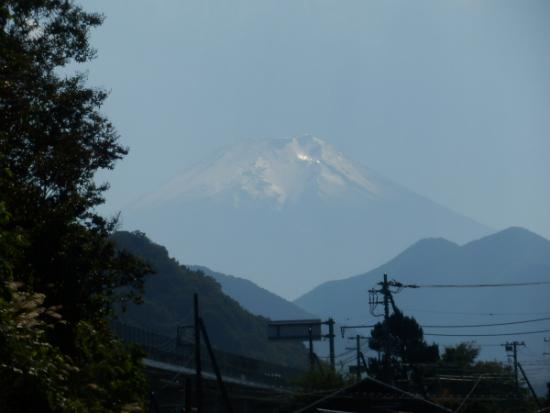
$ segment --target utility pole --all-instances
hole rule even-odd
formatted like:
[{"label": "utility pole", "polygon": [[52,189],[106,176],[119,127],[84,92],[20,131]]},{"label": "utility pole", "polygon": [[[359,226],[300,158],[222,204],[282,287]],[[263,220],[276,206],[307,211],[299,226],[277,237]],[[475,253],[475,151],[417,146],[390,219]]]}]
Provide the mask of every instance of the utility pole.
[{"label": "utility pole", "polygon": [[388,281],[388,276],[385,272],[383,276],[383,281],[381,291],[383,295],[384,313],[384,357],[383,362],[384,378],[390,385],[393,381],[393,375],[391,369],[390,363],[391,357],[391,341],[389,323],[389,308],[391,297],[391,293]]},{"label": "utility pole", "polygon": [[196,397],[197,413],[203,413],[202,380],[202,368],[201,361],[200,348],[201,322],[199,314],[198,294],[196,292],[193,297],[194,299],[194,331],[195,363],[196,389]]},{"label": "utility pole", "polygon": [[361,354],[360,348],[360,342],[361,336],[357,334],[356,339],[356,355],[357,381],[361,381],[361,362],[360,358]]},{"label": "utility pole", "polygon": [[223,382],[222,376],[215,357],[209,338],[206,328],[202,319],[199,317],[199,321],[201,332],[202,332],[212,365],[214,369],[218,385],[222,394],[222,398],[225,406],[225,413],[233,413],[233,411],[229,398],[227,391]]},{"label": "utility pole", "polygon": [[542,406],[538,397],[522,366],[518,361],[518,367],[524,378],[532,395],[534,400],[540,410]]},{"label": "utility pole", "polygon": [[310,369],[312,371],[313,371],[315,363],[315,355],[313,347],[312,329],[310,326],[308,329],[309,353]]},{"label": "utility pole", "polygon": [[387,273],[384,273],[383,278],[382,289],[384,308],[384,321],[387,321],[389,317],[389,297],[391,294],[389,288],[387,277]]},{"label": "utility pole", "polygon": [[516,391],[519,392],[519,379],[518,370],[517,347],[520,346],[525,346],[525,342],[512,341],[514,342],[508,342],[504,344],[506,352],[512,352],[513,361],[514,369],[514,374]]},{"label": "utility pole", "polygon": [[[380,288],[374,288],[369,290],[369,302],[371,314],[376,317],[384,316],[383,328],[382,349],[384,354],[382,362],[383,374],[383,380],[388,383],[393,383],[393,373],[391,363],[391,357],[393,352],[390,327],[389,329],[390,306],[394,313],[399,312],[392,295],[392,287],[395,293],[399,292],[403,288],[418,288],[418,285],[406,285],[394,280],[388,282],[388,276],[385,272],[383,276],[383,281],[378,283]],[[384,304],[384,314],[376,314],[375,309],[379,304]],[[379,294],[382,294],[382,301],[379,300]],[[363,327],[370,327],[368,326],[360,326]]]},{"label": "utility pole", "polygon": [[353,340],[355,339],[356,343],[355,344],[355,348],[346,348],[349,350],[356,350],[356,377],[357,381],[361,381],[361,376],[362,366],[365,370],[367,366],[365,358],[361,350],[361,339],[366,339],[368,338],[360,335],[356,335],[355,337],[348,337],[348,339]]},{"label": "utility pole", "polygon": [[335,361],[335,350],[334,339],[335,341],[334,327],[335,321],[331,318],[329,318],[327,322],[329,330],[328,339],[329,337],[329,355],[331,368],[334,372],[336,370]]}]

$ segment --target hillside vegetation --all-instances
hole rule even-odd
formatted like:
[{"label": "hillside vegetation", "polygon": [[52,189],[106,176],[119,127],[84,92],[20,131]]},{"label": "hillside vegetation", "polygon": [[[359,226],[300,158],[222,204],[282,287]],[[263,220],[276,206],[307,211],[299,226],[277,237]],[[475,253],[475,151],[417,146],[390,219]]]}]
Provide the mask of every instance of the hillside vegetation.
[{"label": "hillside vegetation", "polygon": [[156,273],[145,278],[143,305],[130,304],[125,312],[120,315],[120,321],[138,327],[175,337],[178,326],[191,324],[193,319],[193,294],[197,292],[199,296],[201,316],[204,320],[210,337],[214,346],[225,351],[263,360],[295,367],[305,366],[307,362],[306,350],[301,343],[271,342],[267,340],[267,318],[253,315],[241,307],[239,303],[223,293],[220,285],[213,278],[205,276],[202,272],[192,270],[170,257],[166,248],[150,241],[142,232],[118,232],[113,236],[118,248],[142,258],[151,265]]}]

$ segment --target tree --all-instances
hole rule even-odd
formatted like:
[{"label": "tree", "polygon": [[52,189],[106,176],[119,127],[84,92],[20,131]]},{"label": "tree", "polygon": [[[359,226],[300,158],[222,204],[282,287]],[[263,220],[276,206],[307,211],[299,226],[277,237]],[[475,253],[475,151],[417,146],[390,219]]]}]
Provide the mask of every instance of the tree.
[{"label": "tree", "polygon": [[472,343],[459,343],[458,345],[446,347],[441,359],[443,365],[452,366],[452,367],[462,369],[473,366],[475,361],[479,354],[479,348]]},{"label": "tree", "polygon": [[[17,282],[17,291],[0,282],[1,306],[5,316],[0,319],[0,341],[6,344],[0,354],[0,370],[9,369],[11,358],[20,350],[21,368],[11,369],[23,379],[6,382],[11,391],[0,394],[0,405],[7,405],[28,392],[33,393],[32,383],[38,385],[41,381],[31,380],[40,360],[34,364],[24,362],[26,355],[32,359],[35,349],[24,347],[21,340],[30,337],[50,348],[43,359],[61,357],[76,368],[69,369],[57,389],[70,397],[71,403],[57,403],[49,397],[33,398],[33,410],[48,411],[69,410],[72,402],[79,406],[78,411],[120,411],[123,407],[142,402],[144,383],[138,356],[115,339],[109,331],[107,320],[111,316],[114,302],[139,298],[143,277],[150,269],[130,254],[117,251],[109,238],[117,221],[104,219],[94,211],[103,201],[102,194],[109,186],[95,183],[94,176],[98,170],[112,168],[128,151],[118,143],[118,136],[112,125],[99,111],[107,93],[86,86],[83,73],[71,73],[67,65],[85,62],[96,54],[88,40],[90,30],[102,23],[102,16],[86,12],[69,0],[4,0],[0,5],[0,242],[1,249],[0,266],[2,281]],[[10,314],[17,310],[19,297],[26,297],[40,309],[39,315],[54,307],[64,323],[47,323],[38,316],[26,336],[10,335]],[[109,370],[108,361],[118,360],[123,367]],[[30,411],[27,405],[20,411]]]},{"label": "tree", "polygon": [[54,408],[70,407],[71,403],[66,382],[71,374],[77,368],[72,365],[71,360],[48,342],[45,336],[48,328],[61,321],[55,308],[47,308],[43,306],[44,295],[36,293],[32,294],[20,290],[21,284],[9,282],[2,285],[3,293],[0,299],[0,359],[2,363],[0,379],[0,404],[8,411],[32,411],[34,407],[48,405]]},{"label": "tree", "polygon": [[437,362],[439,358],[439,353],[437,344],[428,345],[423,338],[423,330],[414,318],[406,316],[400,311],[395,311],[387,320],[377,323],[372,330],[368,346],[380,354],[389,349],[389,354],[384,354],[383,358],[369,358],[369,373],[382,380],[386,380],[390,377],[396,380],[403,380],[414,386],[423,387],[423,378],[427,370],[423,365]]},{"label": "tree", "polygon": [[11,218],[11,227],[18,229],[27,240],[20,267],[14,269],[28,287],[45,292],[49,302],[64,302],[64,318],[78,320],[89,314],[104,315],[109,312],[112,290],[118,286],[131,284],[139,288],[142,271],[131,263],[131,257],[117,253],[107,238],[114,225],[92,211],[103,201],[101,193],[107,189],[107,184],[98,185],[94,180],[96,170],[114,167],[114,162],[127,153],[127,149],[117,143],[118,137],[111,124],[98,111],[106,96],[105,92],[85,87],[83,74],[60,76],[60,69],[73,61],[84,62],[93,56],[94,52],[88,44],[88,31],[102,22],[101,16],[87,13],[68,0],[43,0],[33,1],[9,0],[0,7],[0,145],[3,167],[11,172],[8,178],[1,182],[0,192]]}]

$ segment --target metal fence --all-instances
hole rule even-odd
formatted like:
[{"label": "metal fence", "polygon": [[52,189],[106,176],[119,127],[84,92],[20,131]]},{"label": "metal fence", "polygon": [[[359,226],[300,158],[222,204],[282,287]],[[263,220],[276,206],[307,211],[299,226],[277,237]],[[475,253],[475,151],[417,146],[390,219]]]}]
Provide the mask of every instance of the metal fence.
[{"label": "metal fence", "polygon": [[[112,328],[116,335],[126,342],[134,343],[143,349],[148,358],[181,367],[194,368],[194,343],[181,338],[171,337],[140,328],[118,322],[112,322]],[[279,387],[289,387],[298,376],[305,374],[303,370],[293,368],[214,349],[215,356],[223,376],[240,380]],[[202,369],[207,372],[214,372],[209,357],[202,356]],[[201,354],[206,355],[206,349],[201,349]]]}]

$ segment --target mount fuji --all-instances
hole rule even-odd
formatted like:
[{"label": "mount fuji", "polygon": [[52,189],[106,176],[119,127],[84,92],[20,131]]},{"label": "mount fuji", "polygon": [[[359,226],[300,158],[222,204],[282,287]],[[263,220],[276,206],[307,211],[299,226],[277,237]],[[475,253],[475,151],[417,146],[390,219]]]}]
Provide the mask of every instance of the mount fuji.
[{"label": "mount fuji", "polygon": [[145,195],[122,213],[124,226],[138,228],[167,246],[183,263],[195,263],[239,274],[286,298],[294,298],[323,282],[352,273],[359,273],[383,263],[417,240],[428,237],[443,237],[460,244],[489,234],[491,230],[483,225],[448,209],[393,182],[341,154],[325,141],[313,136],[298,137],[250,141],[223,150],[214,157],[176,176],[153,192]]}]

